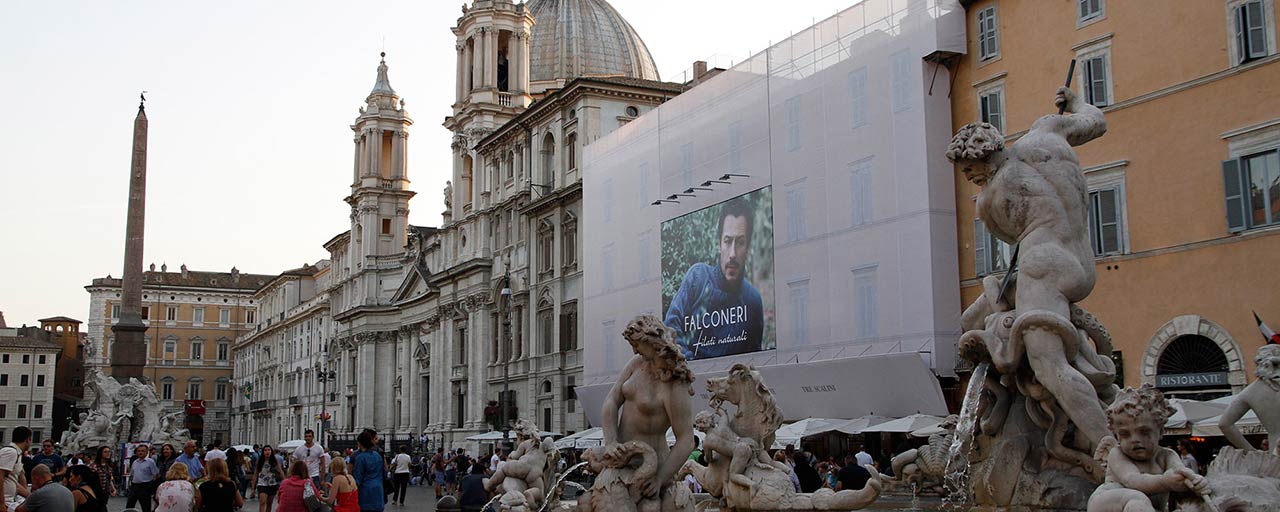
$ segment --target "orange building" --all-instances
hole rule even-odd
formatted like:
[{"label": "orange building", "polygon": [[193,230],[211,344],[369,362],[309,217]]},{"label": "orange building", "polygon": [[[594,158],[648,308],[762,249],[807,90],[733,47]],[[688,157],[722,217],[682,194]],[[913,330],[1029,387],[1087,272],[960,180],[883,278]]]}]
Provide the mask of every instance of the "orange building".
[{"label": "orange building", "polygon": [[[980,119],[998,126],[1011,144],[1040,116],[1053,112],[1054,90],[1064,83],[1070,59],[1078,61],[1071,88],[1106,113],[1108,134],[1076,149],[1089,186],[1090,226],[1097,266],[1097,286],[1083,305],[1100,318],[1113,334],[1125,386],[1151,382],[1171,394],[1205,398],[1238,391],[1252,378],[1254,354],[1263,341],[1250,310],[1280,326],[1280,82],[1275,0],[1210,0],[1158,3],[1109,0],[967,1],[968,53],[957,66],[951,90],[955,128]],[[974,200],[979,189],[956,173],[961,295],[967,305],[980,293],[980,276],[1004,272],[1009,248],[991,238],[976,219]]]},{"label": "orange building", "polygon": [[84,357],[84,344],[85,335],[80,329],[81,321],[63,316],[58,316],[39,320],[42,329],[50,333],[51,341],[59,347],[61,351],[57,357],[54,384],[53,418],[51,439],[60,439],[61,434],[70,424],[75,415],[74,410],[77,402],[83,399]]}]

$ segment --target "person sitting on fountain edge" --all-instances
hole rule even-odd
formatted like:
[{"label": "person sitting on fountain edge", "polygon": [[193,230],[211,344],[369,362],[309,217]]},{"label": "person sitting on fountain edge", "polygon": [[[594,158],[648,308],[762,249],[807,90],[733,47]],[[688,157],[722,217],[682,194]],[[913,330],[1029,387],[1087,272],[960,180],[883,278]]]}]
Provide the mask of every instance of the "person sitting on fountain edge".
[{"label": "person sitting on fountain edge", "polygon": [[488,493],[485,489],[484,480],[486,467],[483,463],[475,462],[470,466],[470,474],[462,478],[460,484],[460,506],[463,512],[480,512],[489,500]]},{"label": "person sitting on fountain edge", "polygon": [[686,358],[690,360],[760,351],[763,335],[764,312],[760,293],[745,277],[754,223],[754,213],[749,202],[742,198],[736,198],[726,203],[721,210],[716,240],[719,248],[718,266],[700,262],[693,265],[687,271],[666,313],[664,323],[675,331],[676,339]]}]

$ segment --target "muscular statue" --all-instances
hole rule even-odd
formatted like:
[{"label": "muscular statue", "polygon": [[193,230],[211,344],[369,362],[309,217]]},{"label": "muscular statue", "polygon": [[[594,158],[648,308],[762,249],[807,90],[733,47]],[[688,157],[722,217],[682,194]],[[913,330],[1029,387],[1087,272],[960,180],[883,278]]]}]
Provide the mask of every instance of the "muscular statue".
[{"label": "muscular statue", "polygon": [[1253,410],[1268,432],[1269,449],[1272,454],[1280,455],[1280,345],[1268,344],[1259,348],[1256,358],[1256,380],[1237,395],[1220,419],[1219,426],[1226,438],[1236,447],[1245,450],[1254,449],[1235,425],[1248,411]]},{"label": "muscular statue", "polygon": [[550,450],[544,449],[544,442],[540,439],[538,427],[530,421],[518,420],[515,425],[517,436],[517,447],[508,457],[506,464],[502,465],[484,484],[486,490],[492,492],[501,484],[503,489],[502,510],[537,510],[541,505],[546,492],[547,479],[554,476],[549,456],[555,453],[553,444],[549,446]]},{"label": "muscular statue", "polygon": [[1003,136],[988,123],[973,123],[960,128],[947,151],[947,158],[960,165],[967,179],[982,187],[977,199],[977,212],[990,234],[1019,248],[1017,276],[1008,295],[984,294],[964,316],[986,318],[992,311],[1015,309],[1020,312],[1011,327],[1018,336],[1036,379],[1056,401],[1094,447],[1107,434],[1106,421],[1094,386],[1071,362],[1076,353],[1076,339],[1065,339],[1063,334],[1077,332],[1071,321],[1071,305],[1087,297],[1095,285],[1095,262],[1087,231],[1087,185],[1072,146],[1079,146],[1106,133],[1106,123],[1101,111],[1077,97],[1068,87],[1058,88],[1054,105],[1065,106],[1066,115],[1047,115],[1035,121],[1029,132],[1012,145],[1004,148]]},{"label": "muscular statue", "polygon": [[451,180],[447,180],[446,183],[443,194],[444,194],[444,199],[447,210],[452,208],[453,198],[453,188]]},{"label": "muscular statue", "polygon": [[[604,458],[626,460],[624,444],[633,441],[644,443],[654,450],[657,463],[656,472],[636,473],[633,477],[640,480],[632,482],[644,499],[661,498],[661,511],[678,510],[674,476],[692,452],[694,443],[691,407],[693,374],[674,338],[673,331],[654,316],[640,316],[629,323],[623,334],[636,354],[622,371],[606,398],[603,407]],[[670,426],[677,440],[668,450],[666,432]]]}]

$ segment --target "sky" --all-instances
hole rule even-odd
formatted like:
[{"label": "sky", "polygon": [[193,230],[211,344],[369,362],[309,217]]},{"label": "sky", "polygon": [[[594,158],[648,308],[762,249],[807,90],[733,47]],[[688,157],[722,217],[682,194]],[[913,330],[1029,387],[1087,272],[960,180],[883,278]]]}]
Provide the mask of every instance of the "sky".
[{"label": "sky", "polygon": [[[0,124],[0,307],[9,326],[38,325],[39,318],[65,316],[88,321],[89,296],[84,288],[94,277],[121,276],[133,120],[140,90],[148,91],[149,140],[144,263],[202,270],[274,274],[328,257],[321,244],[348,228],[348,195],[353,151],[351,125],[373,85],[380,51],[386,51],[390,80],[414,121],[408,141],[408,172],[418,196],[410,202],[410,224],[438,227],[444,206],[441,192],[451,172],[450,135],[441,125],[454,98],[455,38],[451,31],[461,13],[459,1],[376,2],[298,1],[255,2],[233,0],[209,3],[158,1],[11,2],[0,19],[0,95],[6,120]],[[783,3],[736,0],[610,0],[646,42],[664,80],[681,81],[696,59],[726,67],[853,4],[857,0],[803,0]]]}]

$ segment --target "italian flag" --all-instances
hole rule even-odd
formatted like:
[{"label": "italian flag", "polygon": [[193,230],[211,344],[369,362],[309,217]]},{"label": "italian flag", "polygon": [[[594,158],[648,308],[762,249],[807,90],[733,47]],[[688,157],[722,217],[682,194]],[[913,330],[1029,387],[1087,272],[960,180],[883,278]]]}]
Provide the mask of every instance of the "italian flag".
[{"label": "italian flag", "polygon": [[1266,343],[1280,345],[1280,334],[1278,334],[1266,325],[1258,316],[1256,312],[1253,313],[1259,329],[1266,340]]}]

